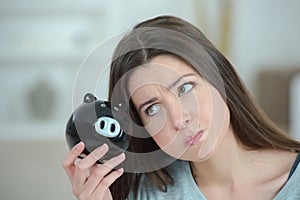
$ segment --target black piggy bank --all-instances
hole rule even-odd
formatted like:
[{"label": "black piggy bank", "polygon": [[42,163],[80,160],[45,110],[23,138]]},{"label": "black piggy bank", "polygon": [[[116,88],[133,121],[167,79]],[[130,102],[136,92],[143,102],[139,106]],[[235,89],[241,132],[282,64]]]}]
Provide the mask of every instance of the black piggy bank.
[{"label": "black piggy bank", "polygon": [[110,102],[106,101],[98,100],[93,94],[89,93],[84,96],[83,102],[72,114],[66,125],[66,130],[65,135],[66,139],[69,149],[81,141],[85,143],[85,148],[80,157],[81,159],[90,153],[98,147],[105,143],[109,146],[109,151],[104,157],[97,161],[97,163],[102,163],[112,157],[116,156],[125,151],[128,147],[128,143],[127,136],[121,126],[120,119],[123,117],[119,116],[119,120],[112,116],[118,116],[118,109],[112,110]]}]

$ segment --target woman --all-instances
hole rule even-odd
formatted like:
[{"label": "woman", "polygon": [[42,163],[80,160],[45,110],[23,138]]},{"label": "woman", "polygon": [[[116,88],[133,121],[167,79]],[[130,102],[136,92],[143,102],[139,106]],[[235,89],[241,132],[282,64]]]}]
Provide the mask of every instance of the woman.
[{"label": "woman", "polygon": [[95,165],[96,160],[101,158],[109,150],[105,144],[85,158],[74,164],[77,157],[84,148],[84,144],[80,143],[72,149],[63,161],[63,165],[71,181],[75,196],[80,199],[215,199],[300,199],[300,169],[297,165],[300,159],[300,143],[290,138],[273,124],[258,107],[252,99],[230,63],[206,38],[196,27],[181,19],[170,16],[161,16],[141,23],[135,26],[131,32],[120,41],[115,51],[111,67],[109,97],[112,102],[121,102],[125,104],[133,123],[132,128],[132,134],[139,131],[142,125],[145,129],[149,137],[130,137],[130,146],[128,151],[146,155],[150,152],[161,150],[165,153],[167,160],[169,156],[177,160],[159,168],[159,162],[143,162],[143,166],[152,166],[146,170],[137,165],[139,173],[124,172],[122,168],[111,172],[111,167],[116,167],[126,159],[123,153],[101,165]]}]

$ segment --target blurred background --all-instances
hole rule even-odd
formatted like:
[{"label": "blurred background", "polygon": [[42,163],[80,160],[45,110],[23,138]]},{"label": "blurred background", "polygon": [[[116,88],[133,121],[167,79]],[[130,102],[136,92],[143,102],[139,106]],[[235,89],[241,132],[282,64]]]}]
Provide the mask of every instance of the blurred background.
[{"label": "blurred background", "polygon": [[300,117],[300,20],[300,0],[242,0],[154,0],[150,1],[132,0],[112,0],[108,1],[100,0],[57,0],[47,1],[25,0],[0,0],[0,9],[0,151],[1,158],[0,171],[0,200],[33,200],[74,199],[69,182],[61,166],[61,161],[68,151],[64,136],[65,124],[72,110],[72,92],[76,75],[82,62],[97,45],[115,35],[128,30],[138,22],[163,14],[174,15],[186,19],[201,29],[207,36],[227,57],[233,64],[253,96],[272,120],[294,137],[300,139],[299,123]]}]

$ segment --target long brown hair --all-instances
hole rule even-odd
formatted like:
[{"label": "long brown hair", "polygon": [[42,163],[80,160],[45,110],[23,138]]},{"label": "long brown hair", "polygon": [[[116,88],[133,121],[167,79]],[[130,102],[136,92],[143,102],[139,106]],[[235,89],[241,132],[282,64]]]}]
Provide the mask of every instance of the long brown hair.
[{"label": "long brown hair", "polygon": [[[131,32],[124,36],[116,48],[111,66],[109,89],[109,97],[111,98],[114,89],[124,74],[129,73],[136,67],[150,62],[150,60],[156,56],[164,54],[170,54],[179,58],[201,73],[209,82],[217,88],[227,104],[230,112],[230,121],[236,138],[240,145],[249,150],[268,149],[276,149],[296,152],[300,152],[300,143],[292,139],[271,122],[271,121],[256,104],[249,93],[230,62],[221,54],[199,29],[187,22],[179,18],[171,16],[159,16],[136,25]],[[111,187],[111,189],[114,199],[125,199],[132,188],[136,188],[139,181],[140,174],[124,173]],[[159,189],[163,191],[167,191],[167,186],[173,183],[172,177],[170,177],[165,167],[146,174]],[[129,151],[138,152],[149,152],[157,150],[158,147],[152,138],[137,138],[131,137]],[[131,116],[137,123],[141,123],[139,116],[130,100],[129,111]],[[158,29],[174,31],[173,35],[162,34]],[[128,97],[128,93],[125,81],[122,85],[123,87],[122,94]],[[189,43],[190,39],[194,43]],[[138,33],[137,30],[143,30]],[[168,48],[176,50],[168,50]]]}]

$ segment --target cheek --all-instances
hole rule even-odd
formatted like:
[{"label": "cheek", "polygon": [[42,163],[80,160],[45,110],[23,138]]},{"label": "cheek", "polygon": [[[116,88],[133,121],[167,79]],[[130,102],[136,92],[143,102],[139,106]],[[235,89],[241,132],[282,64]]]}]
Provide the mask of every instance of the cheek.
[{"label": "cheek", "polygon": [[195,107],[193,107],[193,111],[196,112],[194,116],[198,121],[200,127],[205,128],[212,122],[213,105],[214,107],[211,93],[207,87],[204,87],[197,91],[197,97],[195,105]]},{"label": "cheek", "polygon": [[230,122],[230,115],[229,110],[226,104],[221,96],[217,90],[213,89],[210,92],[211,98],[210,115],[208,119],[209,122],[206,124],[207,133],[205,139],[205,141],[201,147],[200,151],[198,155],[200,160],[204,160],[206,159],[216,151],[222,142],[224,137],[228,131],[229,126]]},{"label": "cheek", "polygon": [[197,115],[200,121],[200,126],[209,126],[205,128],[213,128],[210,126],[214,126],[218,124],[223,124],[222,122],[224,121],[227,116],[227,106],[222,97],[216,88],[215,88],[209,84],[206,84],[206,86],[201,88],[197,91],[198,96],[197,94],[198,115]]},{"label": "cheek", "polygon": [[[213,108],[211,98],[209,98],[205,97],[198,101],[198,103],[197,116],[201,127],[202,126],[206,124],[206,125],[210,123],[211,123],[212,117]],[[204,123],[206,123],[205,124],[201,124]]]},{"label": "cheek", "polygon": [[169,144],[175,137],[175,133],[171,133],[171,129],[170,129],[168,120],[164,117],[165,118],[160,118],[162,119],[157,118],[151,121],[150,123],[146,128],[149,133],[153,138],[160,148],[162,148]]},{"label": "cheek", "polygon": [[188,147],[184,147],[182,141],[184,141],[183,134],[181,133],[173,133],[173,134],[169,132],[164,132],[164,130],[161,130],[163,131],[154,136],[153,137],[154,140],[160,148],[162,150],[167,154],[175,158],[180,159],[182,155],[186,152],[187,148]]},{"label": "cheek", "polygon": [[161,135],[160,132],[164,129],[167,124],[167,120],[166,113],[164,109],[163,109],[160,111],[155,116],[151,117],[144,117],[146,116],[141,117],[143,122],[144,126],[148,132],[152,137],[156,136]]},{"label": "cheek", "polygon": [[170,123],[167,118],[166,116],[166,112],[163,110],[158,114],[154,117],[148,118],[150,117],[144,117],[144,120],[142,117],[142,120],[146,130],[160,148],[161,149],[167,153],[170,154],[166,149],[166,147],[172,145],[172,141],[174,140],[176,136],[175,134],[171,132]]},{"label": "cheek", "polygon": [[171,137],[166,134],[165,134],[161,132],[162,133],[159,133],[154,136],[153,137],[154,140],[158,145],[162,150],[170,141]]},{"label": "cheek", "polygon": [[228,120],[229,116],[229,111],[227,106],[223,99],[219,93],[216,89],[212,89],[214,90],[211,90],[211,94],[212,98],[211,103],[211,122],[217,124],[219,124],[219,126],[223,126]]},{"label": "cheek", "polygon": [[146,126],[146,128],[148,132],[152,137],[159,147],[164,150],[169,146],[173,146],[174,144],[178,143],[178,133],[174,132],[175,130],[172,129],[170,119],[166,117],[166,112],[164,111],[154,118],[152,120],[148,126]]}]

